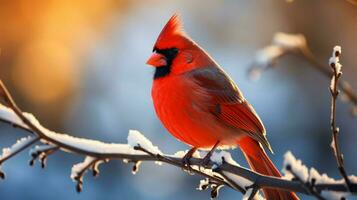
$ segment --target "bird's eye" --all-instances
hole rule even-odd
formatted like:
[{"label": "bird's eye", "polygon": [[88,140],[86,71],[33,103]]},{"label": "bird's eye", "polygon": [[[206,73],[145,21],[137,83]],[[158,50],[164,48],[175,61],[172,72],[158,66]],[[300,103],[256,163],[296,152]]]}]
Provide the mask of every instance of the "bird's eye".
[{"label": "bird's eye", "polygon": [[172,48],[168,49],[166,54],[168,54],[168,56],[173,57],[175,57],[178,52],[178,49],[176,48]]},{"label": "bird's eye", "polygon": [[153,51],[154,53],[158,53],[164,55],[167,59],[171,59],[171,60],[176,57],[176,56],[179,51],[177,48],[173,48],[161,49],[154,47]]}]

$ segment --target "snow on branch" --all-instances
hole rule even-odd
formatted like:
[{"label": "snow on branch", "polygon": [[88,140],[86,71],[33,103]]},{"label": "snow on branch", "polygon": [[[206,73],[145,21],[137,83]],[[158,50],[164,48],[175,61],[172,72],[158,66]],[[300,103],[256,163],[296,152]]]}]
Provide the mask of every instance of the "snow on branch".
[{"label": "snow on branch", "polygon": [[2,154],[0,156],[0,160],[3,161],[7,159],[13,154],[16,152],[21,151],[21,149],[25,148],[30,144],[37,140],[36,137],[28,136],[20,139],[14,144],[9,148],[3,148],[2,150]]},{"label": "snow on branch", "polygon": [[[324,191],[319,191],[314,187],[319,184],[334,184],[332,185],[341,184],[345,184],[345,179],[336,180],[330,177],[326,174],[320,174],[316,169],[312,168],[308,168],[303,164],[301,160],[296,159],[292,153],[289,150],[284,156],[284,164],[283,171],[285,175],[284,178],[290,180],[296,179],[302,182],[311,193],[319,199],[345,199],[351,194],[348,192]],[[357,183],[357,176],[352,175],[349,176],[349,180],[354,183]]]},{"label": "snow on branch", "polygon": [[134,148],[138,146],[139,146],[149,151],[154,154],[163,154],[159,149],[158,147],[153,145],[151,141],[149,140],[138,131],[134,130],[130,130],[129,133],[127,140],[130,147]]},{"label": "snow on branch", "polygon": [[[5,148],[0,158],[0,165],[5,163],[5,161],[23,151],[28,147],[33,146],[30,152],[32,158],[29,164],[33,166],[37,158],[44,169],[46,161],[49,156],[57,151],[62,151],[84,157],[83,162],[73,165],[70,177],[76,182],[76,191],[81,192],[83,188],[83,177],[88,171],[92,171],[93,176],[99,176],[99,165],[114,160],[122,160],[126,163],[133,163],[133,175],[137,172],[142,161],[152,161],[158,164],[165,163],[185,170],[190,174],[196,174],[205,178],[199,182],[198,190],[211,190],[211,198],[217,198],[220,188],[225,186],[244,194],[243,199],[263,199],[258,192],[262,188],[273,188],[301,193],[314,196],[320,199],[325,199],[325,194],[340,194],[336,197],[346,196],[349,194],[357,194],[357,182],[355,177],[349,176],[349,187],[346,187],[345,179],[338,181],[334,181],[326,175],[320,175],[317,171],[312,169],[308,172],[301,162],[297,161],[291,153],[286,154],[285,170],[286,176],[282,178],[267,176],[257,173],[241,166],[231,158],[230,153],[223,151],[213,153],[208,164],[202,167],[202,155],[195,154],[190,161],[192,166],[184,165],[182,159],[185,151],[181,151],[173,155],[165,154],[148,139],[138,131],[134,130],[130,130],[128,136],[128,140],[126,144],[114,143],[106,143],[95,140],[74,137],[67,134],[59,133],[50,130],[42,126],[38,120],[31,114],[23,112],[17,105],[8,91],[4,84],[0,80],[0,98],[4,99],[6,106],[0,103],[0,121],[11,124],[15,127],[26,131],[29,136],[19,140],[9,148]],[[0,169],[0,178],[4,179],[5,175]],[[293,43],[285,44],[285,46],[291,47]]]},{"label": "snow on branch", "polygon": [[330,87],[331,99],[331,121],[332,139],[331,146],[333,150],[334,154],[336,158],[338,169],[341,175],[344,179],[347,187],[350,191],[351,189],[351,182],[347,175],[344,165],[343,155],[342,154],[339,146],[338,137],[340,130],[338,126],[337,128],[336,121],[336,101],[339,94],[339,91],[337,87],[339,81],[342,74],[342,66],[339,61],[342,51],[340,46],[336,46],[333,48],[333,52],[331,57],[329,61],[329,64],[333,71],[331,81]]},{"label": "snow on branch", "polygon": [[257,52],[255,59],[253,62],[253,66],[251,67],[249,72],[252,79],[256,80],[260,78],[262,72],[272,67],[277,61],[280,57],[288,53],[293,52],[297,52],[301,49],[306,48],[306,41],[305,37],[301,34],[290,34],[279,32],[274,35],[274,36],[271,44],[263,48]]},{"label": "snow on branch", "polygon": [[[255,80],[259,79],[263,72],[277,66],[276,63],[283,57],[287,55],[296,55],[305,60],[310,64],[306,65],[316,69],[328,78],[330,78],[332,74],[331,70],[323,63],[320,62],[313,54],[310,49],[308,45],[305,37],[301,34],[291,34],[278,32],[274,36],[271,43],[267,46],[258,51],[255,57],[249,70],[249,75],[251,79]],[[352,116],[357,116],[357,95],[354,91],[350,84],[346,81],[340,80],[336,86],[343,91],[341,100],[352,103],[351,112]],[[330,59],[330,63],[334,63],[338,62],[336,55]],[[341,52],[341,47],[337,46],[334,52]],[[340,65],[336,63],[337,69],[341,70]]]}]

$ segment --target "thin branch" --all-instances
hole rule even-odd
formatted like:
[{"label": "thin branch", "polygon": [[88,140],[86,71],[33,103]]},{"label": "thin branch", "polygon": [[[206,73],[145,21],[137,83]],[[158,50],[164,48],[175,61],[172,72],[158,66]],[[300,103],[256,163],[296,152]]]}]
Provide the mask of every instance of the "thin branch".
[{"label": "thin branch", "polygon": [[81,169],[73,175],[72,179],[76,181],[76,190],[79,194],[83,189],[83,177],[87,170],[88,170],[100,160],[98,159],[92,159],[88,162],[83,164],[85,165],[81,166]]},{"label": "thin branch", "polygon": [[330,90],[331,96],[331,121],[332,139],[332,143],[331,145],[334,151],[334,153],[340,174],[344,179],[349,190],[351,189],[351,182],[348,177],[344,166],[343,157],[341,150],[340,150],[338,138],[339,133],[339,129],[336,124],[336,101],[338,97],[339,93],[337,86],[341,76],[342,75],[341,68],[342,67],[339,62],[339,58],[341,54],[341,48],[337,46],[334,49],[333,54],[330,60],[330,65],[332,69],[333,73],[331,80]]},{"label": "thin branch", "polygon": [[42,168],[45,168],[46,164],[47,157],[59,149],[59,147],[58,146],[48,145],[43,145],[41,146],[37,146],[33,149],[30,150],[30,154],[32,158],[29,162],[29,165],[32,166],[34,165],[36,159],[39,158],[40,163]]},{"label": "thin branch", "polygon": [[[305,47],[301,49],[301,55],[311,64],[310,66],[318,70],[319,71],[328,78],[330,78],[333,74],[325,65],[318,61],[311,51],[306,45]],[[355,105],[357,105],[357,95],[353,90],[348,82],[346,81],[340,80],[342,81],[337,82],[338,87],[341,89],[351,102]]]},{"label": "thin branch", "polygon": [[39,141],[40,138],[38,137],[31,137],[28,139],[22,144],[20,148],[18,148],[9,154],[5,156],[0,158],[0,165],[6,161],[7,160],[21,152],[27,148],[31,146],[38,141]]},{"label": "thin branch", "polygon": [[[306,65],[318,70],[321,74],[330,79],[333,74],[330,69],[326,67],[324,63],[320,62],[312,52],[307,44],[306,40],[304,36],[300,34],[296,34],[276,33],[273,39],[272,44],[260,50],[255,59],[249,71],[252,77],[259,77],[262,71],[264,71],[274,67],[277,62],[283,57],[287,55],[296,55],[305,60],[311,65]],[[352,114],[355,113],[353,110],[357,110],[357,93],[353,89],[349,83],[349,82],[341,80],[337,84],[348,100],[353,103]]]}]

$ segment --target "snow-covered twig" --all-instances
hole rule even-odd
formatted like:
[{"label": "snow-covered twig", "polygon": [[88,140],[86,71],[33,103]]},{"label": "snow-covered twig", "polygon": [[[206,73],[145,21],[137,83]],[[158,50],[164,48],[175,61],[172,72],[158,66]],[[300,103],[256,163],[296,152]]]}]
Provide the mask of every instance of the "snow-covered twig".
[{"label": "snow-covered twig", "polygon": [[344,166],[343,156],[340,149],[338,139],[338,134],[340,133],[339,128],[336,124],[336,101],[338,97],[339,93],[339,91],[337,87],[339,81],[342,74],[341,70],[342,66],[339,61],[341,53],[342,53],[341,48],[340,46],[335,46],[333,49],[332,55],[330,59],[329,64],[331,66],[333,73],[331,80],[330,88],[331,98],[331,119],[332,139],[331,146],[334,152],[336,159],[339,171],[341,175],[344,179],[347,187],[350,191],[351,187],[351,182],[348,177],[347,173]]},{"label": "snow-covered twig", "polygon": [[4,148],[2,149],[2,153],[0,156],[0,165],[8,159],[20,152],[24,149],[30,146],[40,139],[37,137],[28,136],[20,139],[14,144],[9,148]]},{"label": "snow-covered twig", "polygon": [[316,180],[310,182],[310,178],[309,174],[308,169],[305,165],[303,165],[301,160],[297,160],[289,150],[285,155],[284,163],[284,167],[283,170],[285,174],[285,178],[293,180],[294,179],[299,181],[304,188],[309,191],[310,194],[314,196],[318,199],[321,200],[325,200],[325,198],[321,196],[320,192],[316,190],[314,186],[316,182]]},{"label": "snow-covered twig", "polygon": [[[326,67],[326,65],[318,60],[313,54],[307,44],[306,40],[304,36],[300,34],[291,34],[283,33],[279,32],[274,35],[272,43],[258,52],[249,70],[250,77],[253,79],[258,79],[264,71],[269,69],[275,66],[279,59],[286,55],[296,55],[302,58],[307,61],[311,65],[307,65],[316,69],[327,78],[330,78],[332,74],[330,69]],[[346,81],[340,80],[337,85],[343,92],[343,96],[342,100],[350,102],[353,104],[351,110],[352,116],[357,116],[357,95],[354,91],[350,84]]]},{"label": "snow-covered twig", "polygon": [[[319,199],[344,199],[350,195],[345,185],[345,179],[336,180],[330,177],[326,174],[321,174],[314,168],[309,168],[304,165],[301,160],[296,159],[292,153],[289,150],[284,156],[284,162],[283,173],[285,174],[284,178],[288,180],[298,180],[304,188],[309,191],[311,196],[312,195]],[[318,186],[323,184],[328,185],[335,185],[343,183],[347,191],[326,190],[324,191],[320,190]],[[353,192],[354,188],[356,185],[353,183],[357,183],[357,176],[352,175],[348,177],[351,183],[351,188]]]},{"label": "snow-covered twig", "polygon": [[299,51],[307,46],[305,37],[300,34],[290,34],[279,32],[274,35],[272,43],[258,51],[249,72],[252,79],[258,79],[263,71],[268,69],[274,66],[278,59],[288,53],[295,53]]},{"label": "snow-covered twig", "polygon": [[33,148],[31,149],[29,153],[32,158],[29,162],[29,165],[32,166],[34,165],[36,159],[38,158],[41,164],[41,167],[44,168],[45,168],[47,159],[47,157],[59,149],[59,147],[57,146],[46,144],[44,145],[37,145]]},{"label": "snow-covered twig", "polygon": [[[188,165],[183,165],[181,156],[175,155],[168,155],[163,153],[138,131],[129,131],[128,144],[108,143],[104,143],[99,141],[75,137],[65,134],[57,133],[49,130],[41,125],[33,115],[21,111],[2,82],[0,80],[0,97],[4,98],[8,108],[0,103],[0,120],[12,124],[16,127],[26,130],[31,136],[31,138],[40,138],[31,144],[28,138],[25,143],[21,142],[21,148],[15,145],[17,151],[10,151],[12,156],[19,152],[25,150],[24,146],[28,147],[37,141],[43,144],[36,146],[31,151],[31,155],[45,154],[47,156],[59,149],[60,150],[69,153],[74,153],[85,157],[84,161],[76,165],[72,168],[72,177],[77,183],[76,187],[78,192],[82,190],[83,178],[84,173],[91,169],[94,175],[98,175],[99,171],[98,166],[101,162],[119,159],[136,163],[143,161],[157,161],[184,169],[207,178],[211,187],[211,196],[214,197],[218,195],[219,188],[226,186],[243,193],[254,193],[254,189],[269,188],[273,188],[309,194],[309,191],[301,185],[298,181],[262,175],[238,165],[227,152],[213,153],[211,160],[206,166],[201,166],[202,162],[202,158],[198,157],[191,158],[190,162],[193,166],[189,169]],[[335,183],[329,184],[321,183],[314,186],[317,191],[328,191],[347,192],[346,186],[342,183]],[[357,183],[352,183],[351,192],[357,193]],[[259,195],[248,195],[250,199],[260,199]],[[256,187],[249,188],[252,184]]]},{"label": "snow-covered twig", "polygon": [[[28,147],[32,145],[38,141],[39,139],[39,137],[27,136],[29,137],[22,138],[20,139],[14,144],[9,148],[3,148],[2,153],[0,156],[0,167],[1,167],[2,162],[3,163],[7,160],[14,156]],[[0,178],[3,179],[5,178],[5,173],[2,172],[0,168],[0,171]]]},{"label": "snow-covered twig", "polygon": [[[76,187],[77,192],[81,192],[83,188],[83,177],[87,170],[96,163],[100,161],[96,158],[88,156],[86,156],[83,162],[73,165],[71,172],[71,179],[77,182]],[[98,170],[98,165],[95,166],[96,170]],[[92,174],[96,176],[98,174],[96,174],[94,173]]]}]

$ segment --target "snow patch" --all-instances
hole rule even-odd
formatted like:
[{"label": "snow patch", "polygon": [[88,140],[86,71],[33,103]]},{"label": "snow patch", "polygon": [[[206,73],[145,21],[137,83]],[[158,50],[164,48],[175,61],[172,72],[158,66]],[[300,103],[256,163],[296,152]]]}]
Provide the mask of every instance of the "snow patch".
[{"label": "snow patch", "polygon": [[[320,174],[316,169],[312,168],[308,169],[305,165],[302,164],[301,160],[297,160],[294,156],[289,150],[284,156],[285,160],[284,161],[284,167],[283,172],[285,175],[283,178],[290,180],[295,176],[291,173],[291,171],[295,174],[302,180],[305,182],[309,181],[310,182],[315,181],[315,184],[338,184],[345,183],[344,179],[334,180],[336,179],[329,177],[326,173]],[[350,193],[345,192],[323,191],[321,195],[327,199],[334,200],[340,200],[342,196],[343,197],[347,197]],[[352,183],[357,183],[357,177],[353,175],[352,175],[348,177]],[[285,169],[289,166],[291,170],[290,170]]]},{"label": "snow patch", "polygon": [[245,188],[252,185],[253,183],[253,182],[245,178],[229,172],[223,171],[225,172],[221,172],[231,180],[237,184],[242,188]]},{"label": "snow patch", "polygon": [[7,107],[0,103],[0,116],[2,120],[10,122],[18,126],[28,128],[22,121],[13,111],[13,110]]},{"label": "snow patch", "polygon": [[18,140],[17,141],[17,142],[10,147],[4,148],[2,150],[2,154],[0,156],[0,160],[1,160],[9,156],[15,152],[19,151],[19,150],[25,146],[30,142],[32,142],[35,138],[31,136],[27,136],[29,137],[24,137]]},{"label": "snow patch", "polygon": [[[187,154],[189,150],[184,150],[186,151],[177,151],[173,156],[175,157],[182,158]],[[192,156],[192,157],[197,158],[201,158],[201,156],[199,152],[197,150]]]},{"label": "snow patch", "polygon": [[[295,173],[295,175],[305,182],[308,181],[309,174],[308,172],[308,168],[304,165],[303,165],[301,160],[296,159],[293,154],[289,151],[284,155],[284,162],[283,166],[284,166],[283,172],[286,176],[285,178],[289,179],[290,180],[294,177],[291,171]],[[288,170],[289,169],[291,170]]]},{"label": "snow patch", "polygon": [[342,49],[341,46],[336,45],[333,49],[333,56],[338,56],[342,53]]},{"label": "snow patch", "polygon": [[94,140],[75,137],[65,134],[58,133],[47,129],[47,128],[43,127],[33,115],[28,113],[25,113],[25,117],[26,117],[39,129],[48,137],[61,143],[65,145],[74,146],[89,152],[101,154],[105,153],[110,154],[134,154],[141,155],[139,154],[144,154],[146,153],[136,151],[130,146],[126,144],[110,143],[106,143]]},{"label": "snow patch", "polygon": [[232,165],[239,166],[239,164],[235,161],[233,159],[230,153],[226,151],[221,151],[219,152],[213,152],[210,158],[212,162],[217,163],[215,164],[222,165],[224,161],[225,162],[226,162]]},{"label": "snow patch", "polygon": [[283,48],[292,50],[293,49],[300,49],[306,46],[306,41],[305,37],[301,34],[291,34],[280,32],[279,32],[275,34],[273,40],[273,44],[274,44]]},{"label": "snow patch", "polygon": [[249,75],[251,79],[255,80],[259,79],[262,72],[273,64],[279,57],[288,52],[296,51],[300,51],[307,48],[307,43],[305,37],[301,34],[290,34],[281,32],[277,32],[274,36],[271,44],[260,50],[256,54],[253,64],[249,71]]},{"label": "snow patch", "polygon": [[348,195],[348,193],[342,192],[325,191],[324,191],[322,191],[321,194],[326,200],[341,200],[343,196],[346,199]]},{"label": "snow patch", "polygon": [[[342,51],[341,46],[335,46],[333,49],[332,55],[329,60],[329,65],[333,67],[336,71],[337,74],[340,74],[342,69],[342,64],[341,66],[339,58],[340,56]],[[332,80],[331,83],[332,85]]]},{"label": "snow patch", "polygon": [[207,189],[209,185],[209,180],[210,179],[206,178],[201,180],[200,181],[198,188],[196,188],[197,190],[202,191]]},{"label": "snow patch", "polygon": [[77,181],[76,179],[78,178],[79,174],[85,170],[88,166],[89,165],[96,160],[96,158],[88,156],[86,156],[83,162],[73,165],[71,172],[71,176],[70,176],[73,181]]},{"label": "snow patch", "polygon": [[257,64],[261,65],[266,66],[272,63],[273,61],[284,53],[284,51],[281,47],[274,45],[270,45],[258,51],[256,55],[256,60],[255,60]]},{"label": "snow patch", "polygon": [[158,147],[153,145],[151,141],[149,140],[142,134],[139,131],[135,130],[129,130],[128,138],[127,138],[129,146],[133,148],[139,145],[140,146],[145,149],[154,154],[163,154],[159,149]]}]

